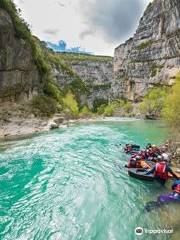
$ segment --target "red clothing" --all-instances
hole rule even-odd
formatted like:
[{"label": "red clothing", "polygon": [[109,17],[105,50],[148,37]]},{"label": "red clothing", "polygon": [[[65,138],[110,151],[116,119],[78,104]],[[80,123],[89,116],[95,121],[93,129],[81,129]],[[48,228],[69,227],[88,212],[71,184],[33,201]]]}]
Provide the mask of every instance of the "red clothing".
[{"label": "red clothing", "polygon": [[174,192],[178,193],[179,195],[180,193],[180,184],[179,184],[174,188]]},{"label": "red clothing", "polygon": [[168,177],[168,171],[167,173],[166,168],[167,166],[165,162],[160,162],[156,164],[155,169],[155,174],[154,172],[155,177],[158,177],[162,179],[166,180],[170,177]]}]

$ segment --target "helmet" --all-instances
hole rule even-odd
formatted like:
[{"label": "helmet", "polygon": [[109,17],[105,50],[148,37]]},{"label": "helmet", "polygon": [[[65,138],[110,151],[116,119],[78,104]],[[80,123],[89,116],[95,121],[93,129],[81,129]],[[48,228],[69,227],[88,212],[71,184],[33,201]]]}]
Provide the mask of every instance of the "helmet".
[{"label": "helmet", "polygon": [[159,160],[163,160],[163,157],[160,155],[158,155],[157,158]]},{"label": "helmet", "polygon": [[141,160],[141,156],[136,156],[136,160]]},{"label": "helmet", "polygon": [[163,153],[162,156],[163,160],[165,161],[169,161],[169,155],[167,153]]}]

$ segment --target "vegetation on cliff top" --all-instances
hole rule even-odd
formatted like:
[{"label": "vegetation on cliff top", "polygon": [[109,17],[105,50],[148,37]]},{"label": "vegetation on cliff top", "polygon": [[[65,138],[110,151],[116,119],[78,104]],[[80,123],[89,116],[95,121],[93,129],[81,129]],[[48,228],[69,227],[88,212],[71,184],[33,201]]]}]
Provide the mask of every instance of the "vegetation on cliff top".
[{"label": "vegetation on cliff top", "polygon": [[31,40],[31,33],[29,29],[29,25],[20,17],[20,10],[17,10],[17,9],[14,3],[10,0],[1,0],[0,3],[0,8],[1,8],[7,11],[11,17],[13,22],[14,27],[16,32],[16,36],[25,40]]},{"label": "vegetation on cliff top", "polygon": [[11,17],[13,25],[15,30],[16,36],[17,37],[26,41],[31,45],[33,53],[33,58],[38,68],[38,69],[42,75],[46,75],[46,78],[49,73],[50,69],[49,63],[47,61],[47,55],[43,48],[42,47],[39,40],[37,38],[33,37],[29,28],[29,26],[21,17],[21,13],[19,9],[17,9],[15,4],[10,0],[1,0],[0,3],[0,8],[1,8],[7,11]]},{"label": "vegetation on cliff top", "polygon": [[92,61],[97,62],[95,61],[100,62],[108,62],[113,60],[113,57],[107,56],[101,56],[88,54],[74,53],[55,53],[60,56],[60,58],[66,62],[78,62],[89,61],[94,62]]}]

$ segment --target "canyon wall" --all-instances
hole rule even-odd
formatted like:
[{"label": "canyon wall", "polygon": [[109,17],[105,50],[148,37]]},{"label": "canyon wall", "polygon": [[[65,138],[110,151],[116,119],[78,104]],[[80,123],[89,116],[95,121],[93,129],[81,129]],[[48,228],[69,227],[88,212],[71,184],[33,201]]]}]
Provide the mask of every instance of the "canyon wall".
[{"label": "canyon wall", "polygon": [[36,65],[33,60],[32,54],[32,50],[30,44],[26,41],[17,37],[10,15],[4,10],[0,8],[0,102],[7,100],[21,100],[30,99],[33,95],[37,94],[41,86],[41,77],[38,70]]},{"label": "canyon wall", "polygon": [[[82,80],[86,87],[88,91],[88,93],[84,94],[81,95],[81,104],[84,105],[88,105],[89,108],[92,109],[95,101],[108,102],[112,97],[112,89],[111,85],[113,80],[113,58],[109,57],[110,58],[99,57],[89,56],[85,57],[90,59],[82,60],[78,60],[78,56],[77,54],[77,59],[75,59],[71,61],[66,61],[66,64],[71,67],[75,74]],[[69,85],[74,81],[74,77],[70,75],[65,74],[60,70],[56,69],[54,72],[55,78],[56,76],[56,81],[61,89],[63,89]]]},{"label": "canyon wall", "polygon": [[[31,42],[18,36],[13,20],[9,13],[5,10],[0,8],[0,102],[11,101],[22,103],[27,100],[31,100],[34,95],[43,94],[43,85],[46,80],[44,75],[40,72],[34,56],[36,54],[42,55],[42,51],[34,53],[33,51]],[[67,54],[58,54],[54,53],[54,56],[59,58],[59,61],[63,63],[64,67],[62,69],[61,64],[54,65],[48,58],[48,51],[45,50],[47,57],[43,58],[48,62],[44,62],[50,66],[50,71],[58,87],[63,90],[75,82],[78,84],[84,84],[88,91],[79,93],[79,98],[81,106],[86,105],[92,109],[93,107],[94,101],[108,102],[112,95],[112,90],[111,85],[113,78],[113,58],[109,57],[87,55],[83,57],[83,55],[79,56],[78,54],[73,54],[73,60],[67,59],[63,59]],[[79,91],[78,86],[77,87],[75,91]],[[40,65],[42,61],[40,58]]]},{"label": "canyon wall", "polygon": [[[86,55],[85,56],[76,54],[72,55],[62,54],[57,54],[59,60],[64,66],[52,63],[47,60],[56,84],[62,91],[71,85],[76,84],[76,91],[78,92],[81,106],[87,105],[92,109],[95,103],[97,104],[106,103],[114,99],[123,97],[135,102],[140,101],[147,92],[148,89],[155,86],[164,85],[171,86],[174,82],[175,77],[180,68],[180,0],[154,0],[146,9],[143,16],[140,20],[139,25],[133,37],[122,44],[115,49],[114,59],[109,57]],[[34,59],[32,45],[27,41],[17,36],[14,24],[10,15],[8,12],[0,8],[0,102],[8,100],[15,101],[21,101],[32,98],[33,96],[43,92],[43,87],[44,77],[40,72],[37,64]],[[81,85],[85,86],[87,92],[80,91]]]},{"label": "canyon wall", "polygon": [[154,87],[154,86],[165,85],[169,86],[173,84],[175,76],[180,69],[180,0],[155,0],[151,3],[150,3],[145,11],[143,16],[140,20],[139,25],[133,37],[128,40],[123,44],[122,44],[115,49],[114,58],[114,70],[115,76],[113,86],[114,97],[124,97],[134,101],[139,101],[146,93],[148,89]]}]

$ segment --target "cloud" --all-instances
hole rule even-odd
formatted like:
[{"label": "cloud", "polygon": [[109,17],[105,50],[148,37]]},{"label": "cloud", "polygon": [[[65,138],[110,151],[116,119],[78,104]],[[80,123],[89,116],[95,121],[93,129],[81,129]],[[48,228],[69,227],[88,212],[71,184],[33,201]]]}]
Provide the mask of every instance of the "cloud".
[{"label": "cloud", "polygon": [[59,29],[45,29],[43,32],[48,35],[54,36],[58,35],[59,31]]},{"label": "cloud", "polygon": [[86,31],[82,31],[80,34],[80,39],[82,40],[88,36],[93,34],[93,31],[91,30],[84,30]]},{"label": "cloud", "polygon": [[65,7],[65,4],[60,1],[57,1],[57,4],[61,7]]},{"label": "cloud", "polygon": [[84,3],[84,0],[80,0],[80,6],[84,6],[80,10],[85,22],[87,29],[81,33],[81,38],[87,35],[92,32],[97,32],[104,37],[107,42],[115,42],[119,41],[124,40],[130,36],[133,32],[138,23],[139,18],[142,14],[146,0],[86,0],[86,3]]},{"label": "cloud", "polygon": [[[22,11],[22,17],[30,24],[32,33],[42,40],[52,42],[57,44],[60,39],[64,39],[72,48],[80,45],[82,49],[86,49],[97,54],[109,55],[113,55],[114,48],[131,36],[132,36],[135,31],[141,16],[145,7],[149,2],[149,0],[13,0]],[[65,7],[61,6],[62,3]]]}]

